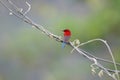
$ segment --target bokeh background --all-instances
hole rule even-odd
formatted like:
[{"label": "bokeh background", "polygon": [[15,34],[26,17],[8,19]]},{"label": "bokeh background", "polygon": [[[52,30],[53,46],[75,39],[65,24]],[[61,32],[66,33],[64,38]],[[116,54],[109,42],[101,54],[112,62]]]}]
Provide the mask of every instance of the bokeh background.
[{"label": "bokeh background", "polygon": [[[90,66],[92,63],[82,56],[76,52],[70,53],[72,49],[71,47],[67,46],[63,49],[62,47],[61,49],[61,43],[56,42],[56,41],[49,38],[43,34],[38,30],[32,27],[14,16],[10,16],[8,10],[6,10],[0,3],[0,80],[113,80],[104,74],[104,75],[101,79],[97,74],[93,75],[92,74]],[[117,62],[120,62],[120,6],[120,0],[27,0],[31,5],[32,6],[31,11],[27,14],[31,19],[37,23],[42,25],[47,29],[57,35],[62,36],[62,34],[61,30],[68,28],[72,31],[72,35],[71,40],[72,41],[76,39],[79,39],[81,43],[89,40],[97,38],[101,38],[107,40],[112,50],[114,55]],[[111,58],[106,48],[102,43],[98,42],[94,42],[81,47],[83,49],[98,57],[111,60]],[[27,7],[25,3],[26,0],[10,0],[13,1],[18,7],[22,8],[27,9],[26,6]],[[113,66],[106,63],[103,64],[108,67],[113,68]]]}]

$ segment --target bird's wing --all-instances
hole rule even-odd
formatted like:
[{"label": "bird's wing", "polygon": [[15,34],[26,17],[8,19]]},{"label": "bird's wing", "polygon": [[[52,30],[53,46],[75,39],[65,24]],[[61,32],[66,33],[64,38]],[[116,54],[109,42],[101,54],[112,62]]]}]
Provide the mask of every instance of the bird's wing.
[{"label": "bird's wing", "polygon": [[70,38],[70,36],[64,36],[64,42],[68,42]]}]

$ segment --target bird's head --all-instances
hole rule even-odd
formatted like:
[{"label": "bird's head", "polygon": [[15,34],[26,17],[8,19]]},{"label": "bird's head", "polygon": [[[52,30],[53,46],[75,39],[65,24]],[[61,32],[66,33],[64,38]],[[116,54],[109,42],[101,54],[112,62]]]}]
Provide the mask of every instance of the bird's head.
[{"label": "bird's head", "polygon": [[64,29],[63,32],[64,32],[64,36],[71,36],[71,31],[68,29]]}]

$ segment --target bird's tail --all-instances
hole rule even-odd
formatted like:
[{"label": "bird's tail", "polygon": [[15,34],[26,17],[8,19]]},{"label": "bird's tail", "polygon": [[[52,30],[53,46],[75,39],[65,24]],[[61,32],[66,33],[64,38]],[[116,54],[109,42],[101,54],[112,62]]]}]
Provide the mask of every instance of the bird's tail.
[{"label": "bird's tail", "polygon": [[64,41],[62,44],[62,48],[64,48],[66,44]]}]

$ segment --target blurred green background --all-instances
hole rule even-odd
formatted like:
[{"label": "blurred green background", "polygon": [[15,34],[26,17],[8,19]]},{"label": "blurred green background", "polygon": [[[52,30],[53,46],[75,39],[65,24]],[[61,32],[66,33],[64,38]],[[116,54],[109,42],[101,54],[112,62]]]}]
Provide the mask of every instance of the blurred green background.
[{"label": "blurred green background", "polygon": [[[76,52],[72,53],[69,52],[73,49],[66,45],[65,49],[61,49],[61,43],[56,42],[56,41],[49,38],[36,29],[32,28],[30,25],[25,23],[19,19],[14,16],[10,16],[8,10],[6,10],[0,3],[0,80],[113,80],[106,75],[104,75],[101,79],[97,74],[93,75],[92,75],[90,66],[91,62],[90,62],[82,56]],[[31,0],[27,0],[32,6],[31,11],[26,15],[28,16],[37,23],[42,25],[47,29],[57,35],[62,36],[62,34],[61,30],[68,28],[72,31],[72,34],[71,41],[78,39],[82,42],[88,41],[88,40],[96,38],[101,38],[107,40],[114,54],[115,58],[117,62],[120,62],[120,7],[120,0]],[[111,58],[106,48],[102,43],[98,42],[94,42],[81,47],[83,49],[98,57],[105,58],[111,60]],[[18,6],[23,8],[26,10],[27,5],[26,7],[25,0],[10,0],[12,1]],[[3,0],[1,0],[5,2],[7,1]],[[105,66],[109,67],[108,65]]]}]

